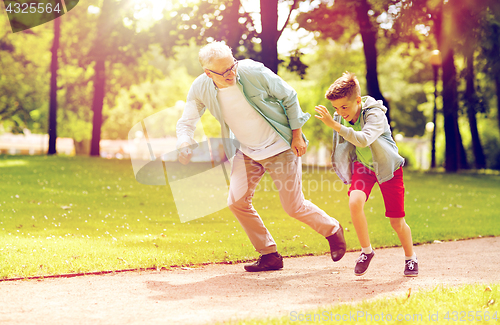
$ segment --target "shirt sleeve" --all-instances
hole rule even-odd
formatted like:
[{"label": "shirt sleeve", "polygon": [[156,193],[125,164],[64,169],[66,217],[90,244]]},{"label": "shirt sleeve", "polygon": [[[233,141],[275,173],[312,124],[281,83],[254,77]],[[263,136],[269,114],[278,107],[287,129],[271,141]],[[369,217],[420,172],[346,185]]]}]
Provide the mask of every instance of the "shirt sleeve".
[{"label": "shirt sleeve", "polygon": [[[356,131],[352,128],[342,125],[339,134],[344,138],[355,146],[363,148],[368,146],[372,144],[379,136],[383,134],[386,123],[387,125],[386,118],[384,113],[381,109],[375,108],[371,108],[373,109],[368,109],[365,123],[361,131]],[[361,116],[358,118],[362,118]]]},{"label": "shirt sleeve", "polygon": [[269,95],[280,101],[284,109],[289,122],[290,128],[293,130],[301,128],[311,116],[309,113],[304,113],[301,108],[297,96],[297,92],[287,83],[280,77],[262,64],[261,75],[263,79],[263,83],[267,89]]},{"label": "shirt sleeve", "polygon": [[176,126],[177,142],[177,148],[179,148],[181,144],[186,142],[192,145],[197,145],[197,143],[194,139],[194,134],[196,127],[196,125],[207,108],[205,106],[196,94],[197,90],[196,83],[191,86],[191,87],[188,93],[186,104],[181,118],[178,121]]}]

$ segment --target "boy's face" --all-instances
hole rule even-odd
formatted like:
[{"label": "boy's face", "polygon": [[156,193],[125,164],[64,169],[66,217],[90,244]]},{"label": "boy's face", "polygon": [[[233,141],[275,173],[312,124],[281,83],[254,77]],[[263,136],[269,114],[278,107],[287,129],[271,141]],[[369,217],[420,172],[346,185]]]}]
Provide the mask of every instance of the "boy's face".
[{"label": "boy's face", "polygon": [[346,120],[350,122],[355,123],[359,117],[361,110],[361,96],[352,96],[352,98],[346,97],[341,98],[334,100],[330,100],[331,104],[335,108],[337,113],[343,117]]}]

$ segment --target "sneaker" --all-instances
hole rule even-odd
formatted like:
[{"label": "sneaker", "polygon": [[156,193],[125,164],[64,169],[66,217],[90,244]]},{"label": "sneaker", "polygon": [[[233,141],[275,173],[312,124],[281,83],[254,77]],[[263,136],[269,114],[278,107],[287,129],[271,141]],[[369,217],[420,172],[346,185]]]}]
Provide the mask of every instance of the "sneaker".
[{"label": "sneaker", "polygon": [[343,226],[339,225],[340,226],[336,233],[326,238],[328,240],[330,248],[331,257],[334,262],[336,262],[340,260],[344,255],[346,251],[346,243],[344,237],[343,230]]},{"label": "sneaker", "polygon": [[283,258],[278,252],[262,255],[259,258],[255,263],[244,266],[245,270],[249,272],[257,272],[274,270],[278,270],[283,268]]},{"label": "sneaker", "polygon": [[370,254],[366,254],[362,252],[361,254],[356,261],[355,269],[354,271],[356,276],[360,276],[364,275],[367,271],[370,262],[374,256],[375,255],[373,249]]},{"label": "sneaker", "polygon": [[406,260],[405,263],[404,275],[408,277],[416,277],[418,274],[418,262],[419,261],[410,259],[411,260]]}]

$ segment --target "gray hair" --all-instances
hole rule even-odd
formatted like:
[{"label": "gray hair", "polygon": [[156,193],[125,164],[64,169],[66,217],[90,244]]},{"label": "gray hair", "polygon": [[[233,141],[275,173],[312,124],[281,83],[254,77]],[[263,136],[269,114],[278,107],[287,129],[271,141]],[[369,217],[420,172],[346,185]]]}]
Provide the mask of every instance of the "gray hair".
[{"label": "gray hair", "polygon": [[208,44],[203,47],[199,52],[199,60],[202,67],[206,68],[210,67],[212,60],[217,59],[228,57],[232,57],[232,52],[231,48],[224,43],[216,41]]}]

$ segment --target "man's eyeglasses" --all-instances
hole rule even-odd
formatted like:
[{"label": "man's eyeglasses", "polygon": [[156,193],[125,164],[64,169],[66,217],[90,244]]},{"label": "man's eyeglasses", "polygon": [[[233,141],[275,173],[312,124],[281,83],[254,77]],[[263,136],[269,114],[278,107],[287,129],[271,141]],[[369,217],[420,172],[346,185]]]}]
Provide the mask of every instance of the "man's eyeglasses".
[{"label": "man's eyeglasses", "polygon": [[238,62],[235,58],[234,60],[234,64],[228,69],[222,73],[218,73],[209,69],[206,69],[213,73],[221,76],[225,78],[229,76],[232,71],[236,71],[237,66],[238,64]]}]

